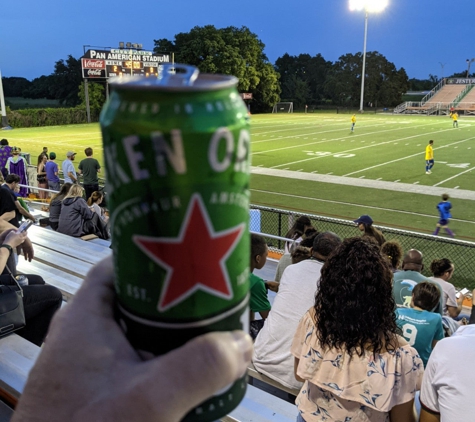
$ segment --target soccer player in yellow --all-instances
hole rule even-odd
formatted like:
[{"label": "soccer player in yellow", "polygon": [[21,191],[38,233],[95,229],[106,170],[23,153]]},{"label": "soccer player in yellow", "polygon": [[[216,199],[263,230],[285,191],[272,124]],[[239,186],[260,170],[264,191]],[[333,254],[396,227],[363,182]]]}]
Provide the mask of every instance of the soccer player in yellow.
[{"label": "soccer player in yellow", "polygon": [[427,145],[425,150],[426,170],[426,174],[431,174],[431,170],[434,164],[433,145],[434,141],[430,140],[428,145]]},{"label": "soccer player in yellow", "polygon": [[356,116],[354,113],[351,118],[351,130],[353,133],[354,129],[356,122]]},{"label": "soccer player in yellow", "polygon": [[458,117],[459,117],[457,112],[453,112],[451,115],[451,117],[453,121],[453,125],[454,129],[456,126],[458,129]]}]

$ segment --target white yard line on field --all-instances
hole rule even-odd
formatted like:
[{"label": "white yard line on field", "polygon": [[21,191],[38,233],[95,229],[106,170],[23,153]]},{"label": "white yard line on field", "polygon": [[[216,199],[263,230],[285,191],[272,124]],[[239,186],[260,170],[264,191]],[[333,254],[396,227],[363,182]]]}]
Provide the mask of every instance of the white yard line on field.
[{"label": "white yard line on field", "polygon": [[475,167],[473,167],[469,169],[455,175],[442,181],[438,183],[433,185],[434,187],[437,186],[438,186],[446,182],[462,175],[475,169]]},{"label": "white yard line on field", "polygon": [[[255,189],[251,189],[252,192],[263,193],[267,194],[306,200],[313,201],[350,206],[368,209],[378,210],[419,216],[434,219],[438,217],[435,215],[430,215],[419,213],[407,211],[373,206],[344,202],[340,201],[328,200],[318,198],[301,196],[297,195],[268,191]],[[464,220],[452,218],[451,221],[456,221],[466,223],[475,224],[475,221],[468,220]]]}]

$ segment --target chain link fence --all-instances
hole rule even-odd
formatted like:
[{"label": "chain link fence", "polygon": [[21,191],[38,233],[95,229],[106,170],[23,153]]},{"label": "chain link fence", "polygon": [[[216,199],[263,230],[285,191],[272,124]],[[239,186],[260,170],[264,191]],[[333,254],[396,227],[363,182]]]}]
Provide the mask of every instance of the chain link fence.
[{"label": "chain link fence", "polygon": [[[411,249],[417,249],[423,253],[425,269],[421,272],[427,276],[431,276],[430,265],[434,259],[447,258],[454,262],[455,268],[454,274],[450,282],[459,288],[467,288],[471,290],[475,288],[475,280],[473,276],[475,265],[475,243],[424,234],[375,225],[375,227],[382,231],[387,240],[398,240],[403,248],[404,253]],[[250,209],[259,211],[253,211],[254,215],[251,219],[251,231],[260,231],[263,235],[267,234],[284,237],[293,223],[301,214],[285,210],[252,205]],[[320,232],[330,231],[335,233],[342,238],[361,236],[360,232],[353,221],[344,220],[314,215],[304,214],[310,218],[314,227]],[[283,252],[284,246],[284,241],[268,237],[268,244],[271,250]],[[259,230],[253,227],[253,222],[259,226]]]}]

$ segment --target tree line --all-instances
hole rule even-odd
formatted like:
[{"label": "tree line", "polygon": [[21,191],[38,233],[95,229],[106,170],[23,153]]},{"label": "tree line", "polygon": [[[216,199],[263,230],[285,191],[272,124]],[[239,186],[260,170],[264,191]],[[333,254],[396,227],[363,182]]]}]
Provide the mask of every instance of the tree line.
[{"label": "tree line", "polygon": [[[277,101],[293,101],[295,108],[314,107],[325,105],[355,107],[359,104],[362,72],[362,53],[342,55],[336,62],[327,61],[319,54],[312,56],[308,54],[293,56],[286,53],[277,59],[275,64],[270,63],[264,52],[265,44],[246,27],[230,27],[218,29],[211,25],[201,27],[197,26],[186,32],[176,34],[173,40],[163,38],[154,41],[154,53],[174,53],[175,62],[197,66],[202,73],[217,73],[235,75],[239,80],[238,91],[253,93],[251,109],[255,112],[269,112]],[[31,81],[21,77],[3,77],[5,97],[44,98],[58,100],[62,106],[72,107],[84,105],[84,93],[80,59],[69,55],[67,59],[58,60],[51,75],[38,77]],[[433,74],[424,80],[409,78],[404,68],[398,68],[383,55],[371,50],[366,57],[365,88],[365,103],[378,107],[391,107],[401,103],[403,94],[410,90],[430,90],[440,81]],[[88,84],[93,108],[100,108],[105,100],[104,83],[92,83]],[[464,71],[451,76],[465,76]]]}]

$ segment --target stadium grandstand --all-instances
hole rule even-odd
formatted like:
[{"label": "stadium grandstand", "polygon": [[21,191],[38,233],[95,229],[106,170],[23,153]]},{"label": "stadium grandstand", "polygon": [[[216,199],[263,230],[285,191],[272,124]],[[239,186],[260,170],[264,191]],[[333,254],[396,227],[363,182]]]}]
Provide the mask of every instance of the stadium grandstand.
[{"label": "stadium grandstand", "polygon": [[475,114],[475,90],[473,89],[475,85],[475,79],[467,79],[445,78],[435,87],[419,102],[406,102],[401,104],[395,108],[394,112],[400,114],[407,114],[446,115],[455,110],[460,113],[465,114]]}]

